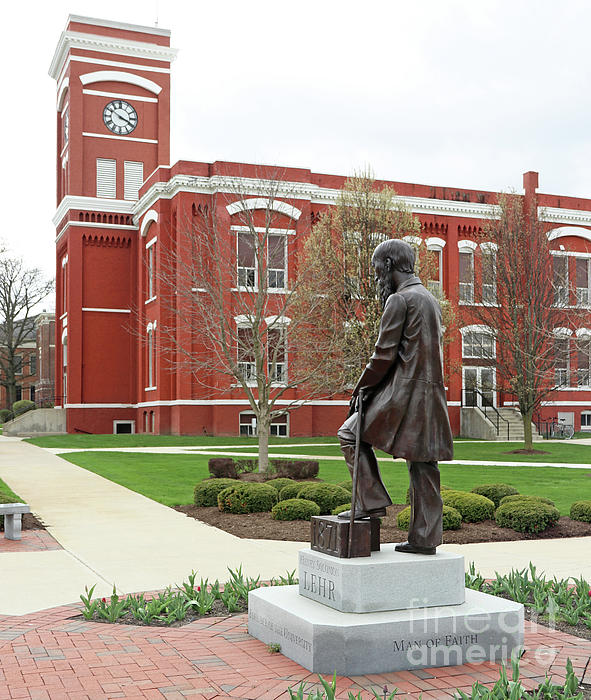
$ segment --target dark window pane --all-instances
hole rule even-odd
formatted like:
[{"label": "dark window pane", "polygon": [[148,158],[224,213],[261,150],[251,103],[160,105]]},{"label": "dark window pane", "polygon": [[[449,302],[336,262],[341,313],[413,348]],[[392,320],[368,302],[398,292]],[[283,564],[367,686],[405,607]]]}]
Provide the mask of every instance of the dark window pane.
[{"label": "dark window pane", "polygon": [[255,268],[255,256],[254,239],[252,233],[238,233],[238,265],[241,267]]}]

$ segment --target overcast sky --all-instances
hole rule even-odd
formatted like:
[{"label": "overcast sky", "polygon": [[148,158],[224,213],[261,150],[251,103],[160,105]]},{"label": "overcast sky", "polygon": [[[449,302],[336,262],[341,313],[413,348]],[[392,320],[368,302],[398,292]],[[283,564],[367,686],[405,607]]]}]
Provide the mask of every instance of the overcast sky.
[{"label": "overcast sky", "polygon": [[591,197],[590,60],[591,3],[585,0],[365,0],[298,0],[292,3],[261,0],[167,0],[131,0],[109,4],[95,0],[8,2],[3,8],[4,104],[1,114],[3,136],[2,190],[3,240],[10,249],[53,276],[55,231],[50,220],[55,210],[55,83],[46,73],[69,13],[163,27],[172,29],[172,45],[180,50],[172,69],[172,163],[179,159],[205,161],[228,160],[310,168],[314,171],[347,175],[369,165],[379,178],[456,187],[520,190],[523,171],[538,170],[542,192]]}]

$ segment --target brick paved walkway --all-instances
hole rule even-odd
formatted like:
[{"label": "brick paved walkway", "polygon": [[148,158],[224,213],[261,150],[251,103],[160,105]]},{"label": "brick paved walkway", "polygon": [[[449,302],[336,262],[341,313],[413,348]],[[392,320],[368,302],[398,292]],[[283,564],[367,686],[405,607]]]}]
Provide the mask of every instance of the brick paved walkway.
[{"label": "brick paved walkway", "polygon": [[20,540],[7,540],[0,531],[0,553],[11,552],[22,552],[45,551],[62,549],[61,545],[45,530],[36,530],[22,530],[22,536]]},{"label": "brick paved walkway", "polygon": [[[247,636],[246,615],[223,618],[206,618],[178,628],[161,628],[94,623],[72,618],[78,614],[81,605],[70,605],[19,617],[0,616],[0,700],[27,698],[31,700],[108,700],[120,698],[183,700],[271,700],[288,697],[287,687],[297,687],[302,680],[309,682],[311,690],[318,677],[279,654],[270,654],[262,643]],[[348,689],[356,693],[372,688],[400,688],[398,698],[417,699],[422,691],[424,698],[450,698],[457,687],[467,691],[476,680],[486,683],[498,679],[498,666],[485,663],[452,667],[338,679],[338,698],[346,698]],[[525,688],[535,687],[548,672],[557,682],[564,679],[566,660],[571,659],[578,677],[591,685],[591,642],[526,622],[526,652],[520,664]],[[363,692],[363,698],[374,697],[368,692]]]}]

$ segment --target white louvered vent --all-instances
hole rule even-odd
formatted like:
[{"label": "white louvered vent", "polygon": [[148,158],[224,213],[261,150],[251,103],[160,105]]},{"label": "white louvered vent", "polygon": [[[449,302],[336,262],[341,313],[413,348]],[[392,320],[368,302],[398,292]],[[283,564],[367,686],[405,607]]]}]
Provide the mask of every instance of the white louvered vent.
[{"label": "white louvered vent", "polygon": [[104,198],[116,198],[116,161],[113,159],[107,159],[97,158],[96,162],[97,166],[97,197]]},{"label": "white louvered vent", "polygon": [[139,190],[143,182],[143,162],[124,161],[124,199],[129,200],[137,200]]}]

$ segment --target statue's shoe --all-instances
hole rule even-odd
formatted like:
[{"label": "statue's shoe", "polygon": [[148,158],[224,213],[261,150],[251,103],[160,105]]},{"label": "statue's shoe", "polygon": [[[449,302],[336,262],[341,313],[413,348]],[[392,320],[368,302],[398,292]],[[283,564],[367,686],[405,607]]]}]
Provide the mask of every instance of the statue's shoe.
[{"label": "statue's shoe", "polygon": [[426,547],[410,544],[409,542],[405,542],[396,545],[395,550],[400,552],[409,553],[428,555],[436,555],[436,547]]},{"label": "statue's shoe", "polygon": [[[355,514],[355,520],[371,518],[378,518],[386,516],[386,509],[384,508],[375,509],[366,511],[356,509]],[[350,519],[351,511],[347,510],[337,515],[339,519]]]}]

